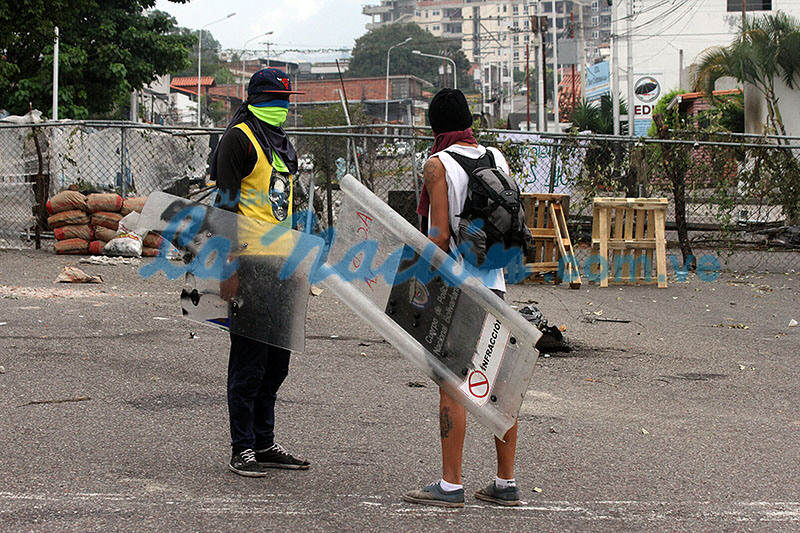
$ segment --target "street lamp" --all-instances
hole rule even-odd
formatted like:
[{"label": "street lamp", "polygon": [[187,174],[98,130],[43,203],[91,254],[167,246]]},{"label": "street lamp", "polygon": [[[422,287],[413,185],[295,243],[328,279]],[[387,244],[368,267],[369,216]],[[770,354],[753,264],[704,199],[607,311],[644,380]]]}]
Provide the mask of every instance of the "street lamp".
[{"label": "street lamp", "polygon": [[453,66],[453,73],[454,89],[457,89],[457,76],[456,65],[453,59],[449,58],[449,57],[430,54],[424,53],[418,50],[413,50],[412,54],[449,61]]},{"label": "street lamp", "polygon": [[197,126],[201,127],[201,61],[202,39],[202,33],[204,29],[214,24],[229,19],[237,14],[233,12],[224,17],[211,22],[202,27],[199,31],[198,44],[198,65],[197,88]]},{"label": "street lamp", "polygon": [[260,34],[252,38],[247,40],[243,45],[242,52],[242,80],[241,84],[242,86],[242,101],[246,100],[245,99],[245,81],[246,75],[244,53],[245,55],[247,45],[251,42],[262,37],[267,36],[273,34],[273,30],[265,33]]},{"label": "street lamp", "polygon": [[385,105],[385,123],[388,123],[388,111],[389,89],[389,76],[390,54],[392,49],[396,47],[401,46],[407,43],[413,39],[409,37],[405,39],[405,40],[390,47],[387,52],[386,75],[386,82]]}]

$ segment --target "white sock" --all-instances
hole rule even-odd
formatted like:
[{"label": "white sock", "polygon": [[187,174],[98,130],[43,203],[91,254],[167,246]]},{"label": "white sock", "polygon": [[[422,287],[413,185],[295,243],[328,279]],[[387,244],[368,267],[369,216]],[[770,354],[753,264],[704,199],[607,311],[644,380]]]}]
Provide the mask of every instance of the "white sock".
[{"label": "white sock", "polygon": [[510,479],[503,479],[496,476],[495,484],[498,489],[504,489],[510,487],[515,487],[516,483],[514,478]]},{"label": "white sock", "polygon": [[450,483],[444,480],[445,479],[440,479],[439,484],[441,489],[446,492],[451,492],[456,490],[463,489],[463,484],[456,484]]}]

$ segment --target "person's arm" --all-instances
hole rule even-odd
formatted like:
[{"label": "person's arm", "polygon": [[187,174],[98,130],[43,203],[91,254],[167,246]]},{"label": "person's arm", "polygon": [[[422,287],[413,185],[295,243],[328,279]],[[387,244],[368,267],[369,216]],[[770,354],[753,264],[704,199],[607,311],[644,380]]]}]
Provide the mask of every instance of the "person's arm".
[{"label": "person's arm", "polygon": [[216,206],[229,211],[237,212],[241,188],[241,181],[252,172],[257,158],[255,150],[246,134],[238,128],[231,128],[220,140],[218,149],[216,183],[218,190],[218,198]]},{"label": "person's arm", "polygon": [[445,168],[439,159],[435,157],[427,161],[423,170],[423,177],[430,201],[429,239],[446,252],[450,252],[450,227],[449,216],[448,193]]},{"label": "person's arm", "polygon": [[[220,140],[217,158],[217,180],[218,194],[216,207],[232,212],[237,213],[242,180],[251,173],[257,159],[255,151],[245,133],[237,128],[233,128]],[[239,275],[235,271],[230,277],[220,280],[220,297],[224,300],[230,302],[237,296],[239,289]]]}]

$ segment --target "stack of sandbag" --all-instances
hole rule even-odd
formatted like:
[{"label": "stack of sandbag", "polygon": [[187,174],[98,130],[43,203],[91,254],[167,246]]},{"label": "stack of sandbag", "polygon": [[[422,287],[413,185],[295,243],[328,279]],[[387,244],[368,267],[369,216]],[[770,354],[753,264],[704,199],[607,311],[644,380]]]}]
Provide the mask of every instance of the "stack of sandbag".
[{"label": "stack of sandbag", "polygon": [[56,240],[55,251],[59,254],[86,254],[89,250],[89,243],[95,238],[88,213],[87,197],[78,191],[66,190],[60,192],[47,201],[46,208],[49,215],[47,222],[49,227],[53,229]]},{"label": "stack of sandbag", "polygon": [[[130,197],[124,199],[116,193],[93,193],[86,196],[77,191],[66,190],[57,194],[48,201],[46,206],[49,214],[48,222],[56,237],[55,253],[69,254],[110,255],[106,250],[106,244],[119,235],[120,221],[132,212],[141,213],[147,197]],[[162,241],[162,237],[148,232],[141,240],[142,247],[141,256],[153,257],[157,255]]]},{"label": "stack of sandbag", "polygon": [[115,193],[94,193],[87,196],[87,206],[88,210],[91,215],[91,223],[94,233],[94,239],[89,246],[89,253],[93,255],[102,255],[104,247],[117,231],[119,223],[123,216],[120,211],[121,211],[123,203],[121,196]]}]

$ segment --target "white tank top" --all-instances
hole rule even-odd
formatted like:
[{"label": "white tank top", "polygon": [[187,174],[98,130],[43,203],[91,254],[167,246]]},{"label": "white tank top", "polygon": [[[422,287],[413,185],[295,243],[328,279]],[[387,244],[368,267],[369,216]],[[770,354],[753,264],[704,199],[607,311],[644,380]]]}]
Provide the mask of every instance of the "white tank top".
[{"label": "white tank top", "polygon": [[[459,228],[460,219],[458,215],[463,211],[467,194],[468,176],[464,169],[446,152],[452,152],[473,159],[477,159],[485,155],[487,148],[480,145],[476,147],[455,144],[444,150],[432,155],[431,158],[438,157],[445,169],[448,195],[448,204],[450,223],[451,228]],[[505,292],[506,288],[503,269],[481,269],[463,261],[463,258],[459,257],[459,262],[465,270],[472,272],[475,277],[479,277],[488,288]],[[504,157],[499,150],[490,147],[497,167],[510,175],[509,167]],[[450,245],[451,251],[456,251],[456,242],[451,234]]]}]

